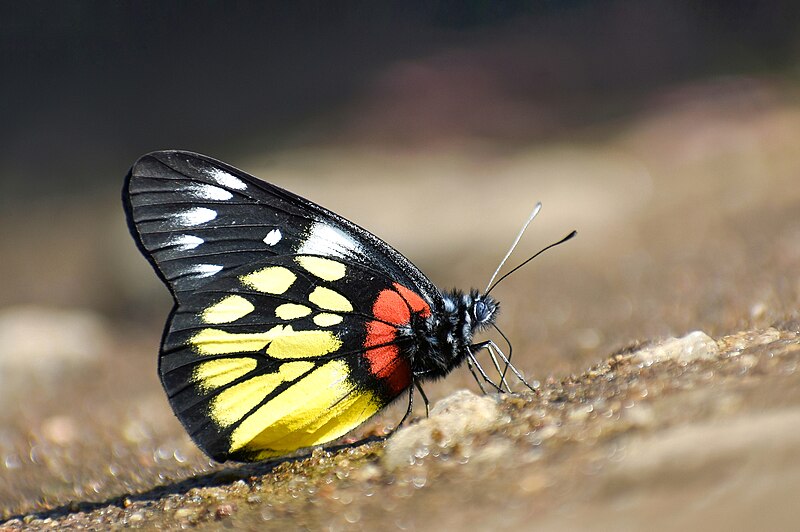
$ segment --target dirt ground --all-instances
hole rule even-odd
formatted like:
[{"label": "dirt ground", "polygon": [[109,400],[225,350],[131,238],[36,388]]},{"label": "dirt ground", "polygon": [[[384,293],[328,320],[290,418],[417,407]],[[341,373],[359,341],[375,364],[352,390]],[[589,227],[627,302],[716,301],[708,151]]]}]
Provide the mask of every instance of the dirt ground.
[{"label": "dirt ground", "polygon": [[[370,229],[407,255],[441,287],[482,287],[536,200],[545,205],[511,261],[512,265],[575,228],[579,237],[537,259],[493,292],[503,304],[499,324],[513,341],[515,362],[537,388],[537,393],[484,397],[454,393],[462,388],[480,394],[466,369],[425,390],[434,403],[447,398],[425,421],[423,413],[387,440],[316,450],[291,459],[248,465],[212,463],[193,445],[171,413],[156,376],[157,346],[169,299],[126,233],[116,190],[67,205],[35,205],[27,209],[29,224],[14,223],[21,213],[6,213],[0,232],[4,260],[0,320],[0,530],[69,528],[200,528],[372,530],[523,529],[550,530],[778,530],[792,528],[800,513],[794,502],[800,487],[800,176],[800,104],[795,91],[772,82],[747,79],[680,87],[612,127],[514,147],[465,142],[414,153],[333,145],[228,162],[314,200]],[[395,405],[365,425],[357,435],[381,435],[401,418],[404,405]]]}]

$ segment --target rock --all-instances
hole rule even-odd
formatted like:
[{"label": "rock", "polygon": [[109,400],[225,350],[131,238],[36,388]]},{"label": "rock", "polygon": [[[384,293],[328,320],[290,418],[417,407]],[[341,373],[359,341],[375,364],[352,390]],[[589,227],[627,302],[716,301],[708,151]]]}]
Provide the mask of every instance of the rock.
[{"label": "rock", "polygon": [[502,422],[501,415],[497,400],[490,396],[478,396],[466,390],[460,390],[436,403],[430,412],[430,416],[415,424],[399,430],[388,440],[383,458],[384,465],[390,470],[401,466],[413,464],[415,460],[429,454],[432,446],[441,449],[449,448],[463,441],[469,435],[489,430]]},{"label": "rock", "polygon": [[174,512],[173,516],[175,520],[182,521],[186,521],[192,518],[196,517],[196,510],[189,508],[179,508]]},{"label": "rock", "polygon": [[719,349],[716,342],[702,331],[694,331],[681,338],[670,338],[658,344],[646,347],[634,353],[632,358],[638,363],[649,365],[653,363],[672,360],[681,363],[687,363],[697,360],[710,360],[716,358],[719,353]]},{"label": "rock", "polygon": [[746,349],[757,346],[766,345],[779,340],[781,337],[781,332],[771,326],[769,329],[758,331],[745,331],[723,337],[720,341],[720,345],[728,356],[738,356]]},{"label": "rock", "polygon": [[237,508],[236,504],[232,503],[224,503],[217,506],[214,514],[217,519],[220,519],[232,516],[235,512]]},{"label": "rock", "polygon": [[670,478],[681,483],[690,473],[697,474],[701,471],[719,474],[724,465],[734,469],[755,461],[754,457],[772,454],[777,456],[794,454],[800,443],[800,433],[795,429],[800,423],[800,410],[791,408],[767,412],[760,412],[756,415],[744,415],[737,418],[699,422],[660,431],[655,434],[632,438],[627,445],[625,458],[611,475],[616,480],[632,480],[637,484],[646,479],[657,479],[660,483]]}]

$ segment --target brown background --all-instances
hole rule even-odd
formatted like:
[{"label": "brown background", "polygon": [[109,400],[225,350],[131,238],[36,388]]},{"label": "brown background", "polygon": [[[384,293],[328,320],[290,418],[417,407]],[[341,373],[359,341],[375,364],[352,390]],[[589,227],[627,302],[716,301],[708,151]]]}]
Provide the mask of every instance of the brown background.
[{"label": "brown background", "polygon": [[[172,417],[155,373],[157,345],[170,300],[127,234],[118,197],[123,177],[135,158],[151,149],[180,148],[203,152],[323,204],[376,233],[408,256],[441,287],[482,288],[536,200],[545,206],[510,262],[514,264],[574,228],[579,238],[546,254],[496,289],[503,306],[499,324],[514,342],[516,364],[539,383],[579,373],[630,345],[702,329],[714,338],[794,319],[800,306],[800,136],[798,8],[789,2],[647,2],[484,2],[357,3],[339,8],[314,3],[278,8],[268,3],[5,3],[1,8],[3,124],[0,135],[0,508],[4,516],[139,493],[197,474],[213,470]],[[617,503],[644,522],[679,515],[674,522],[692,528],[733,510],[752,518],[770,500],[779,523],[792,518],[774,471],[798,471],[789,453],[752,465],[753,475],[776,489],[756,497],[713,467],[679,483],[645,475],[634,491],[651,496]],[[533,516],[556,528],[566,514],[580,523],[622,525],[603,503],[594,517],[584,489],[561,491]],[[792,366],[779,370],[788,376],[746,393],[758,416],[797,408]],[[421,529],[450,501],[444,489],[412,496],[410,523]],[[433,401],[459,388],[475,388],[467,372],[460,371],[427,391]],[[500,506],[481,506],[487,527],[507,511]],[[317,524],[340,523],[343,513],[321,512]],[[395,422],[402,413],[398,406],[369,427]],[[693,404],[699,408],[720,398],[712,392]],[[563,478],[596,478],[593,473],[569,471]],[[509,505],[509,522],[526,514]],[[598,493],[613,493],[619,486],[600,484]],[[691,505],[680,498],[686,492],[699,494]],[[703,497],[725,492],[725,503]]]}]

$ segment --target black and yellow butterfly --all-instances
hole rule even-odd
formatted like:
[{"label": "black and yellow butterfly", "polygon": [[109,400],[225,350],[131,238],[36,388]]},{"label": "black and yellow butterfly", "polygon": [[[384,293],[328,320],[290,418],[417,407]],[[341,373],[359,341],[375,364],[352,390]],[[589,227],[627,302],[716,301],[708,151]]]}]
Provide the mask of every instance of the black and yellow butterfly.
[{"label": "black and yellow butterfly", "polygon": [[159,361],[160,378],[175,413],[197,445],[215,460],[253,461],[280,455],[333,440],[352,430],[418,382],[442,377],[466,361],[474,368],[476,352],[493,344],[471,342],[476,331],[494,323],[499,304],[488,294],[439,291],[408,259],[369,232],[314,203],[206,156],[180,151],[160,151],[143,156],[131,168],[124,187],[123,200],[130,228],[138,245],[176,300],[163,336]]}]

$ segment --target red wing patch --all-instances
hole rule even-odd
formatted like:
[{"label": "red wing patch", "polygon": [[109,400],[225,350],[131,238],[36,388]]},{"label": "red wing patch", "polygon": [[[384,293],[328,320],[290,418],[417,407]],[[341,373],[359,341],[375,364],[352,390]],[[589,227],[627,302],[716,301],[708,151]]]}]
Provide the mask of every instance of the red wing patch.
[{"label": "red wing patch", "polygon": [[379,321],[372,321],[367,324],[367,336],[364,344],[367,350],[365,355],[370,365],[370,372],[376,377],[386,382],[392,395],[395,396],[411,385],[411,369],[408,361],[400,355],[399,347],[393,343],[397,336],[397,326],[409,325],[411,321],[411,311],[423,317],[430,317],[430,307],[421,297],[404,286],[394,283],[394,289],[385,289],[380,292],[373,305],[373,314]]},{"label": "red wing patch", "polygon": [[428,305],[419,295],[405,287],[397,283],[393,283],[395,288],[406,301],[414,313],[418,313],[423,317],[428,318],[431,313],[430,308]]},{"label": "red wing patch", "polygon": [[398,395],[411,384],[411,371],[409,363],[399,355],[399,348],[395,345],[388,345],[370,349],[366,352],[366,356],[370,364],[370,372],[376,377],[386,382],[390,390],[392,396]]},{"label": "red wing patch", "polygon": [[399,325],[409,324],[410,320],[410,305],[401,296],[397,291],[389,289],[384,289],[379,294],[373,305],[373,315],[377,318],[382,321]]}]

